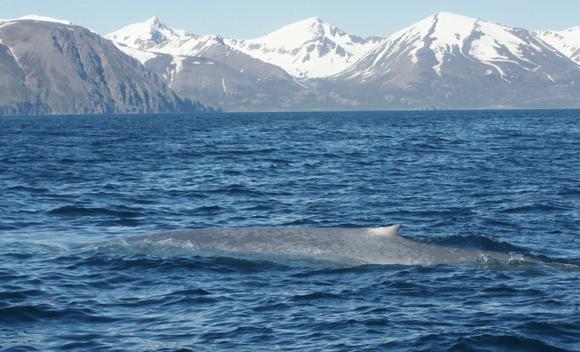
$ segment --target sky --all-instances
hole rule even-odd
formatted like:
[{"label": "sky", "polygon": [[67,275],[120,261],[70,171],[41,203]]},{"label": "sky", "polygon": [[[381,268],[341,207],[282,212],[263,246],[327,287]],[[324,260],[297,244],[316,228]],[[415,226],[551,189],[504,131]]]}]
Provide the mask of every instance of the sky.
[{"label": "sky", "polygon": [[377,0],[183,0],[0,0],[0,19],[10,19],[32,14],[70,21],[104,35],[134,23],[143,22],[155,15],[172,28],[185,30],[198,35],[215,34],[237,39],[249,39],[258,38],[286,25],[311,17],[318,17],[325,22],[329,23],[348,33],[364,37],[373,36],[386,37],[437,12],[448,12],[535,31],[543,29],[562,30],[580,25],[580,0],[405,0],[401,1]]}]

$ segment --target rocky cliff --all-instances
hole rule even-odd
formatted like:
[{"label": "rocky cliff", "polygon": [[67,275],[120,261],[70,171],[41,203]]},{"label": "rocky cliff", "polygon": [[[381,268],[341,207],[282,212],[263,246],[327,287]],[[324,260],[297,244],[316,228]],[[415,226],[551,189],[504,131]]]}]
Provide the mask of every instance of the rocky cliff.
[{"label": "rocky cliff", "polygon": [[0,21],[0,114],[48,114],[153,113],[207,111],[201,104],[177,96],[161,79],[135,59],[125,54],[109,41],[83,27],[56,22],[29,20]]}]

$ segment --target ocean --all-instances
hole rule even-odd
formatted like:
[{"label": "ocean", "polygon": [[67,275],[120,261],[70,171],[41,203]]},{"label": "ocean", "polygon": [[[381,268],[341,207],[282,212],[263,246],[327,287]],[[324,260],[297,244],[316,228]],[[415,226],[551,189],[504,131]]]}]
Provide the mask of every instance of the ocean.
[{"label": "ocean", "polygon": [[[431,351],[580,351],[580,110],[518,110],[506,111],[320,112],[0,117],[0,351]],[[525,255],[543,263],[488,261],[440,265],[382,265],[329,258],[315,251],[306,253],[226,252],[160,241],[116,242],[120,238],[180,230],[250,227],[353,229],[387,226],[403,223],[399,233],[408,239],[433,245]]]}]

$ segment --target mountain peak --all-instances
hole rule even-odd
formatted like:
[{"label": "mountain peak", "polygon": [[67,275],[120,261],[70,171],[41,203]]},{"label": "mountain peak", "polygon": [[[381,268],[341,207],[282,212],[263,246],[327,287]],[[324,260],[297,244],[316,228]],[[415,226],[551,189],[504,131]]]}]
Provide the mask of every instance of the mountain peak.
[{"label": "mountain peak", "polygon": [[146,26],[149,26],[152,32],[155,31],[163,30],[167,30],[171,31],[172,29],[170,28],[156,16],[155,16],[142,23]]},{"label": "mountain peak", "polygon": [[138,23],[130,25],[110,34],[106,35],[105,38],[121,43],[133,48],[144,49],[148,46],[153,44],[159,44],[186,37],[193,36],[189,33],[182,30],[175,30],[169,27],[156,16],[155,16],[142,23]]},{"label": "mountain peak", "polygon": [[143,23],[151,25],[153,26],[157,26],[161,25],[165,26],[165,24],[156,16],[154,16]]},{"label": "mountain peak", "polygon": [[466,20],[471,21],[475,21],[478,19],[470,17],[452,13],[448,12],[438,12],[429,17],[436,18],[439,20],[450,21],[457,20],[464,21]]},{"label": "mountain peak", "polygon": [[458,41],[468,36],[476,26],[486,24],[486,26],[497,26],[497,24],[478,19],[452,13],[448,12],[438,12],[411,26],[401,30],[390,36],[391,39],[404,37],[408,39],[415,38],[416,36],[423,37],[441,38],[445,37],[442,41],[446,41],[454,36]]},{"label": "mountain peak", "polygon": [[324,22],[318,17],[311,17],[285,26],[261,38],[232,42],[237,49],[255,58],[281,67],[294,77],[309,78],[326,77],[338,73],[350,65],[372,48],[382,38],[373,38],[369,40],[346,33],[332,25]]},{"label": "mountain peak", "polygon": [[311,17],[301,21],[300,21],[295,24],[302,24],[307,25],[311,28],[319,28],[322,26],[331,27],[335,27],[330,24],[328,24],[323,21],[318,17]]},{"label": "mountain peak", "polygon": [[444,17],[465,17],[467,16],[459,15],[454,13],[443,11],[439,11],[441,12],[438,12],[431,16]]},{"label": "mountain peak", "polygon": [[325,23],[318,17],[310,17],[303,21],[303,22],[320,23]]},{"label": "mountain peak", "polygon": [[255,41],[268,42],[287,43],[285,48],[296,48],[307,42],[317,38],[326,36],[331,32],[339,32],[345,34],[333,26],[324,22],[318,17],[312,17],[287,25],[261,38],[256,39]]},{"label": "mountain peak", "polygon": [[471,27],[478,22],[487,22],[478,19],[456,14],[448,12],[438,12],[420,21],[413,25],[396,33],[398,34],[406,32],[410,30],[415,31],[420,31],[429,30],[434,27],[440,30],[451,31],[459,27]]}]

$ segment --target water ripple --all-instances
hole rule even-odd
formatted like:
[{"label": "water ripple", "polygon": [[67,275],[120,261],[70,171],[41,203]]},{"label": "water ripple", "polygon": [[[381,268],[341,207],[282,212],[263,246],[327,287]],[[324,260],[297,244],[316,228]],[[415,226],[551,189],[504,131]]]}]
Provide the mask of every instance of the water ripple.
[{"label": "water ripple", "polygon": [[[472,350],[579,351],[580,251],[580,112],[576,110],[520,111],[365,112],[180,115],[137,115],[2,117],[0,125],[0,349],[8,351],[123,351],[127,350],[194,351],[230,349],[260,351],[283,350],[376,350],[457,351]],[[487,260],[461,265],[409,266],[367,265],[333,258],[201,251],[189,247],[142,242],[132,246],[105,242],[127,236],[185,229],[239,227],[304,226],[334,228],[374,227],[403,222],[402,236],[436,245],[524,254],[548,265]]]}]

